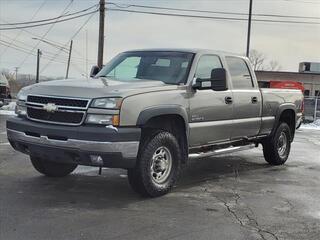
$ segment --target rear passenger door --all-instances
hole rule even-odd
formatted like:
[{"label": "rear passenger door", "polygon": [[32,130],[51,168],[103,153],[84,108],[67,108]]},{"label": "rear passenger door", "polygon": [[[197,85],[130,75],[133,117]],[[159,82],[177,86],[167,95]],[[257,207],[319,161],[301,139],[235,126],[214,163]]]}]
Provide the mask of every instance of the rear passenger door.
[{"label": "rear passenger door", "polygon": [[233,116],[233,123],[231,135],[231,139],[240,139],[244,137],[249,137],[256,136],[260,130],[261,120],[261,112],[262,104],[261,93],[257,85],[256,81],[253,77],[248,66],[248,63],[242,58],[230,56],[226,56],[226,60],[231,78],[233,97],[233,103],[234,107]]}]

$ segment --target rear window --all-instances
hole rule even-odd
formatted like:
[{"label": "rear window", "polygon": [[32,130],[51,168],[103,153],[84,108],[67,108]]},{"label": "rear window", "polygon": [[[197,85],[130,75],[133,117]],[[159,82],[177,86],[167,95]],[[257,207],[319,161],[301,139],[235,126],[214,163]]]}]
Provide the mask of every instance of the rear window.
[{"label": "rear window", "polygon": [[235,89],[250,89],[254,87],[253,81],[248,67],[246,63],[242,58],[234,57],[226,57],[226,62],[227,62],[234,90]]}]

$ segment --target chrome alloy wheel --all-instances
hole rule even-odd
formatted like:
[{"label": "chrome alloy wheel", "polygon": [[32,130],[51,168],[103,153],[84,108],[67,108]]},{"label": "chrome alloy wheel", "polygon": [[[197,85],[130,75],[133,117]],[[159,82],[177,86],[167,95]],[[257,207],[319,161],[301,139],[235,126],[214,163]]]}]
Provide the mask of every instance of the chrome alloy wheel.
[{"label": "chrome alloy wheel", "polygon": [[278,153],[280,157],[285,157],[287,148],[287,137],[285,133],[286,132],[281,132],[281,133],[278,140],[277,147]]},{"label": "chrome alloy wheel", "polygon": [[150,166],[152,180],[157,184],[161,184],[165,182],[168,178],[171,172],[172,166],[172,156],[168,148],[161,146],[155,151],[152,157],[151,168]]}]

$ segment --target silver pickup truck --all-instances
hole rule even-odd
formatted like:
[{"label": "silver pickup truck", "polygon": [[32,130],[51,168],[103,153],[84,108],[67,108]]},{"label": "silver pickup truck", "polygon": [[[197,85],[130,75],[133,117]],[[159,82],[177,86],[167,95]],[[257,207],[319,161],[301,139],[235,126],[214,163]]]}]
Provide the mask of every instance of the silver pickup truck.
[{"label": "silver pickup truck", "polygon": [[148,50],[127,51],[118,55],[100,70],[93,68],[94,77],[89,79],[60,80],[40,83],[24,88],[19,92],[16,110],[17,116],[7,120],[7,136],[13,148],[29,155],[34,168],[39,172],[49,177],[62,177],[71,173],[79,165],[128,169],[129,182],[133,189],[144,196],[154,197],[166,194],[175,183],[183,165],[191,158],[197,158],[247,149],[262,144],[264,157],[267,162],[274,165],[284,164],[288,158],[296,127],[301,118],[303,97],[301,91],[293,90],[259,89],[256,77],[247,58],[227,53],[208,50],[188,49],[152,49]]}]

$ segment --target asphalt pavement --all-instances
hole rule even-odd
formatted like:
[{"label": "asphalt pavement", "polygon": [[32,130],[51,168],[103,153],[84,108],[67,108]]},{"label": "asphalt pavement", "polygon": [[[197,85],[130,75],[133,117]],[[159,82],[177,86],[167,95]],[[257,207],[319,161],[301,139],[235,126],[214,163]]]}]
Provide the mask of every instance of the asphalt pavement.
[{"label": "asphalt pavement", "polygon": [[284,166],[269,166],[264,160],[261,147],[229,155],[189,161],[177,185],[170,194],[156,199],[144,199],[131,190],[127,181],[126,171],[117,169],[104,169],[99,177],[97,168],[79,167],[76,172],[66,178],[54,179],[42,176],[34,170],[27,156],[13,150],[6,139],[5,124],[6,116],[0,116],[0,240],[59,240],[106,239],[137,240],[150,239],[154,240],[177,239],[218,240],[241,239],[245,240],[258,239],[268,240],[272,239],[304,239],[313,240],[320,239],[320,131],[312,130],[298,130],[289,159]]}]

